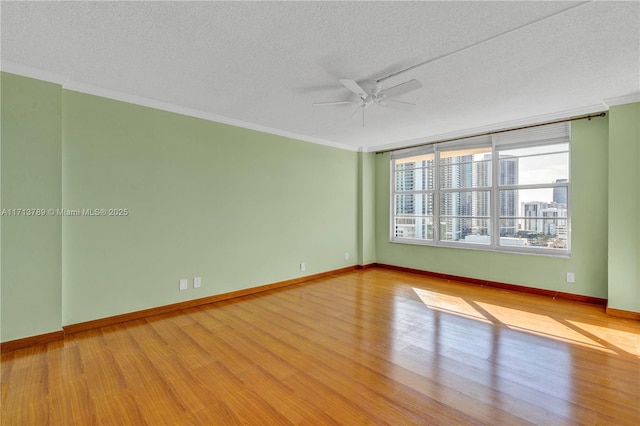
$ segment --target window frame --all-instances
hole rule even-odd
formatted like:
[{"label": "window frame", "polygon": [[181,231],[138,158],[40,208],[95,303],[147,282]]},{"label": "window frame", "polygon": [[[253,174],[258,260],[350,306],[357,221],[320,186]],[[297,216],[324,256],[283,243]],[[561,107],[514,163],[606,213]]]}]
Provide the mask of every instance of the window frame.
[{"label": "window frame", "polygon": [[[571,190],[571,132],[569,123],[561,123],[567,132],[561,138],[527,141],[519,141],[516,133],[515,142],[503,143],[498,139],[504,138],[504,134],[495,134],[458,141],[454,143],[436,143],[421,147],[395,151],[390,158],[390,199],[389,242],[394,243],[487,251],[567,258],[571,257],[571,207],[572,203]],[[513,218],[517,223],[527,218],[523,216],[501,216],[500,191],[511,190],[547,189],[554,190],[556,188],[566,188],[566,248],[539,248],[530,246],[500,245],[501,220]],[[567,149],[559,152],[567,152],[567,182],[559,182],[524,184],[510,184],[500,185],[500,151],[538,146],[557,145],[555,144],[567,143]],[[489,191],[489,223],[490,244],[441,240],[441,194],[455,192],[474,192]],[[491,186],[441,189],[441,175],[440,152],[451,151],[455,149],[474,148],[487,143],[485,138],[490,138]],[[396,214],[396,199],[398,194],[433,193],[433,239],[396,237],[396,216],[401,218],[409,215]],[[433,190],[416,190],[404,192],[395,190],[397,177],[395,165],[397,160],[421,155],[433,153]],[[484,216],[460,216],[464,219],[484,219]],[[549,155],[554,153],[524,155],[521,157]],[[518,206],[518,214],[524,215]],[[545,129],[541,129],[540,133],[544,135]]]}]

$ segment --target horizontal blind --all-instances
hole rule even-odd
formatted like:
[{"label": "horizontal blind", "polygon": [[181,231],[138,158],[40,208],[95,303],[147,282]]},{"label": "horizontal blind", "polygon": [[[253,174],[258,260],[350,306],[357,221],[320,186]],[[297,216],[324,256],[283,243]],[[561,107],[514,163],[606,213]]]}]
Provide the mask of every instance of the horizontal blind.
[{"label": "horizontal blind", "polygon": [[457,150],[473,150],[478,148],[482,148],[491,147],[492,140],[490,135],[483,135],[485,136],[480,136],[466,139],[462,140],[446,142],[436,144],[435,149],[440,152],[446,151]]},{"label": "horizontal blind", "polygon": [[566,143],[570,141],[570,122],[558,123],[500,133],[494,135],[496,147],[501,149],[527,147],[545,145],[557,143]]}]

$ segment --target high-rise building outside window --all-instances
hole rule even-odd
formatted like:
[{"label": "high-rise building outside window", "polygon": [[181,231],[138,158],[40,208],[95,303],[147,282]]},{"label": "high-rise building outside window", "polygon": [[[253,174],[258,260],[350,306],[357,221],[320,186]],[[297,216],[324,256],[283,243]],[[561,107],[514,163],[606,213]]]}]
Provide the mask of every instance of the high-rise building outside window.
[{"label": "high-rise building outside window", "polygon": [[392,153],[392,197],[391,242],[549,254],[568,255],[570,246],[569,182],[569,156],[570,136],[568,122],[526,129],[397,151]]}]

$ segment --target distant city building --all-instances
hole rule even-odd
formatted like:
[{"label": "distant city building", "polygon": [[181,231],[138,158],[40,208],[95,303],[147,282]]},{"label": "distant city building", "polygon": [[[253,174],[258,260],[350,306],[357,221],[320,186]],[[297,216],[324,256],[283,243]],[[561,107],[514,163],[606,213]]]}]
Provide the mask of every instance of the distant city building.
[{"label": "distant city building", "polygon": [[[448,241],[488,241],[487,238],[477,239],[467,239],[468,236],[489,236],[488,220],[481,217],[491,217],[491,203],[488,191],[467,191],[473,188],[492,187],[492,155],[488,152],[480,161],[474,161],[473,154],[441,157],[439,169],[440,173],[439,180],[441,189],[465,189],[459,192],[440,192],[440,210],[441,219],[440,228],[440,239]],[[431,200],[428,194],[396,194],[396,216],[415,216],[405,218],[397,217],[395,227],[396,236],[408,238],[433,238],[433,227],[419,216],[430,214],[434,206],[430,205]],[[425,163],[417,162],[414,169],[406,163],[407,170],[396,175],[396,191],[419,191],[433,187],[431,172],[433,168],[424,168]],[[501,190],[499,204],[500,216],[508,216],[508,219],[501,219],[499,233],[500,237],[517,237],[517,219],[511,217],[518,217],[518,192],[514,190]],[[501,185],[514,185],[518,183],[518,157],[501,156],[498,165],[498,178]]]},{"label": "distant city building", "polygon": [[[519,169],[518,168],[518,158],[513,156],[501,155],[499,158],[499,185],[514,185],[518,184]],[[518,190],[501,190],[499,197],[499,215],[513,217],[518,215]],[[500,237],[515,237],[518,230],[517,227],[517,219],[500,219]]]},{"label": "distant city building", "polygon": [[555,237],[556,239],[566,241],[568,236],[567,223],[567,208],[566,203],[532,201],[522,203],[524,215],[526,218],[524,222],[525,230],[527,232],[538,234],[542,234]]},{"label": "distant city building", "polygon": [[523,202],[523,215],[526,217],[524,225],[526,231],[536,232],[542,228],[542,222],[538,223],[539,217],[542,216],[542,211],[548,203],[542,202],[533,201],[533,202]]},{"label": "distant city building", "polygon": [[[499,194],[499,216],[503,217],[513,217],[507,219],[501,219],[499,234],[502,237],[514,237],[517,232],[517,219],[513,218],[518,215],[518,194],[517,190],[501,190]],[[498,181],[500,186],[513,185],[518,185],[519,167],[518,169],[519,160],[517,157],[506,155],[500,155],[498,165]],[[490,166],[492,162],[488,161],[487,162],[477,163],[477,170],[474,177],[479,184],[478,186],[491,186]],[[490,216],[489,197],[479,197],[474,203],[474,215],[479,216]],[[484,160],[491,160],[493,154],[485,154]]]},{"label": "distant city building", "polygon": [[[557,204],[567,204],[567,192],[566,188],[562,187],[564,188],[554,188],[553,191],[553,202]],[[567,183],[569,179],[556,179],[555,183]]]}]

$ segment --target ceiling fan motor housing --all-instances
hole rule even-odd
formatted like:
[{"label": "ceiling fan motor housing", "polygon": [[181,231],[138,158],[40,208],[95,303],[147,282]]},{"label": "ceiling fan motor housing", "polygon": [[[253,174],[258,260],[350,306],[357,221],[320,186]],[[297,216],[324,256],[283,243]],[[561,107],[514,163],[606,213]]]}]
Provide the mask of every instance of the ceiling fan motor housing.
[{"label": "ceiling fan motor housing", "polygon": [[364,105],[368,105],[372,103],[377,103],[381,101],[385,96],[378,97],[378,94],[382,88],[382,84],[377,82],[373,80],[366,80],[358,83],[362,89],[366,92],[367,96],[366,98],[363,98]]}]

